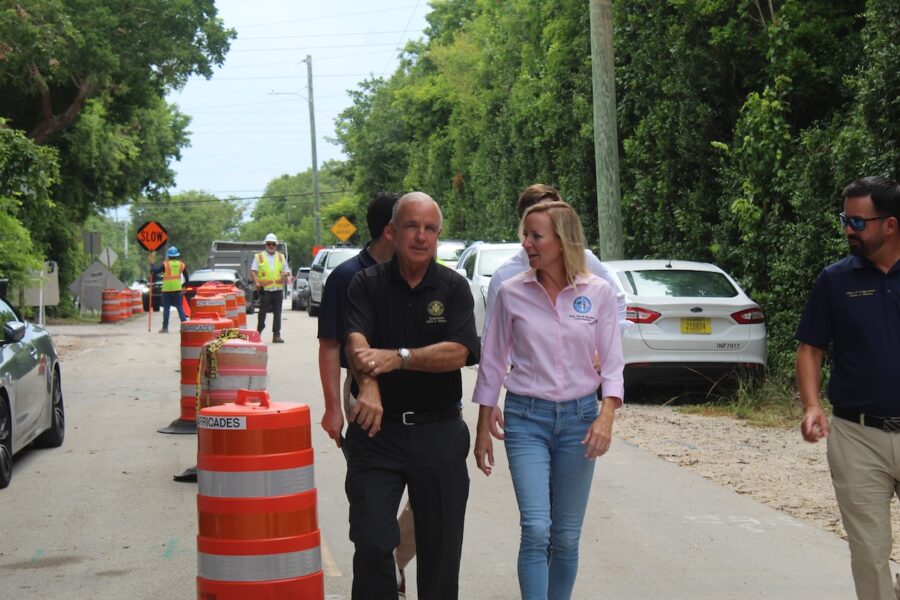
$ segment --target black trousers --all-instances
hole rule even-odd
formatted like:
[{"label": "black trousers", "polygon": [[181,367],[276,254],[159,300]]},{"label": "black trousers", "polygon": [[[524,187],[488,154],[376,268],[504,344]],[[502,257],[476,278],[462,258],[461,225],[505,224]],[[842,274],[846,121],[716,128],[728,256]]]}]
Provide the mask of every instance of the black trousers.
[{"label": "black trousers", "polygon": [[262,333],[265,328],[267,312],[272,314],[272,327],[273,335],[280,335],[282,306],[284,298],[284,294],[283,290],[278,290],[272,291],[260,290],[260,303],[257,322],[257,331]]},{"label": "black trousers", "polygon": [[417,552],[417,577],[418,597],[422,600],[457,600],[458,582],[469,481],[466,464],[470,443],[469,429],[460,417],[433,423],[409,426],[383,420],[381,432],[372,438],[354,422],[347,431],[348,468],[345,487],[350,506],[350,538],[354,545],[352,600],[396,600],[398,596],[393,552],[400,540],[397,515],[403,491],[407,486],[414,515]]}]

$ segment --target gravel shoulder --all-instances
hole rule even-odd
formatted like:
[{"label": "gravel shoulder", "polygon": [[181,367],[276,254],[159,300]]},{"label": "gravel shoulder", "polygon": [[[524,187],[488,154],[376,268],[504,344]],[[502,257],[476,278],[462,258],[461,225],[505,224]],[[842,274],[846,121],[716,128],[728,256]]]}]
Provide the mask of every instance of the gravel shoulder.
[{"label": "gravel shoulder", "polygon": [[[691,470],[710,480],[792,516],[833,532],[846,539],[833,491],[826,455],[826,442],[811,444],[802,440],[798,427],[789,430],[755,427],[729,417],[715,417],[685,414],[670,406],[631,404],[618,411],[615,426],[615,436],[651,452],[666,460]],[[895,497],[891,502],[893,540],[900,538],[900,504]],[[900,561],[900,548],[895,544],[892,559]]]}]

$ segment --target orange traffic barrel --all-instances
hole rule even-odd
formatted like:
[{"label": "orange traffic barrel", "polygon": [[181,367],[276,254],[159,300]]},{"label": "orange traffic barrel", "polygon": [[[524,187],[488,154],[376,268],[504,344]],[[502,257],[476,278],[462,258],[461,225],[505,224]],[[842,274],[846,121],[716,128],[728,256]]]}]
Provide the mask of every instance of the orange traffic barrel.
[{"label": "orange traffic barrel", "polygon": [[142,297],[142,293],[138,290],[132,289],[130,291],[131,295],[131,299],[130,312],[132,315],[144,313],[143,306]]},{"label": "orange traffic barrel", "polygon": [[247,314],[246,309],[247,300],[245,292],[237,288],[236,293],[236,300],[238,312],[238,327],[246,327]]},{"label": "orange traffic barrel", "polygon": [[268,392],[240,390],[235,403],[201,409],[198,415],[198,534],[197,538],[198,560],[197,597],[221,600],[285,599],[324,600],[324,578],[321,565],[321,541],[318,527],[309,406],[270,402]]},{"label": "orange traffic barrel", "polygon": [[190,308],[192,314],[198,313],[217,314],[223,318],[227,318],[226,298],[218,291],[213,291],[213,288],[205,288],[201,286],[194,297],[190,301]]},{"label": "orange traffic barrel", "polygon": [[125,317],[122,312],[122,306],[120,300],[119,291],[115,289],[103,289],[101,293],[102,304],[101,311],[101,322],[106,323],[115,322],[120,320]]},{"label": "orange traffic barrel", "polygon": [[122,319],[128,319],[131,315],[131,304],[132,302],[131,291],[127,289],[124,289],[119,291],[120,314]]},{"label": "orange traffic barrel", "polygon": [[227,339],[222,337],[206,342],[203,348],[203,373],[201,381],[200,400],[200,407],[215,406],[235,401],[239,389],[256,390],[265,390],[267,386],[267,345],[259,340],[258,335],[256,340],[235,338]]},{"label": "orange traffic barrel", "polygon": [[232,328],[234,323],[220,315],[200,312],[181,324],[180,416],[166,427],[158,429],[159,433],[191,434],[196,432],[196,401],[200,356],[204,343],[216,337],[222,330]]},{"label": "orange traffic barrel", "polygon": [[226,318],[230,319],[234,322],[236,327],[240,327],[242,325],[239,317],[237,302],[237,292],[233,286],[229,286],[228,290],[224,294],[226,301]]}]

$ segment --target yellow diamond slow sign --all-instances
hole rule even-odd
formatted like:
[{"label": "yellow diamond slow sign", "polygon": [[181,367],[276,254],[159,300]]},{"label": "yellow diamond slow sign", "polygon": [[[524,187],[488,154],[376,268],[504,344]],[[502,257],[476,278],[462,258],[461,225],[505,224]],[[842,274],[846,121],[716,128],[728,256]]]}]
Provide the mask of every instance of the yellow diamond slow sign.
[{"label": "yellow diamond slow sign", "polygon": [[343,242],[347,240],[358,229],[346,217],[341,216],[330,229],[335,236]]}]

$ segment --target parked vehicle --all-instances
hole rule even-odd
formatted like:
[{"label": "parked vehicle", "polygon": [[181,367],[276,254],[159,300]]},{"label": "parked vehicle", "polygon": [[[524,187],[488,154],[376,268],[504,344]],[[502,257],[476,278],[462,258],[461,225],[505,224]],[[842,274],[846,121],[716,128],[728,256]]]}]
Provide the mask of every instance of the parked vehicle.
[{"label": "parked vehicle", "polygon": [[149,311],[150,301],[150,296],[152,291],[152,301],[153,311],[159,311],[161,306],[162,281],[161,277],[155,277],[153,280],[152,286],[145,280],[140,280],[137,282],[140,286],[140,290],[142,294],[142,300],[143,308],[145,312]]},{"label": "parked vehicle", "polygon": [[218,282],[235,286],[244,294],[246,303],[246,314],[253,314],[254,310],[253,304],[250,300],[254,292],[252,284],[243,278],[239,272],[233,269],[213,268],[215,269],[198,269],[189,273],[189,277],[188,281],[183,288],[183,293],[188,302],[195,296],[199,287],[206,283],[213,282]]},{"label": "parked vehicle", "polygon": [[357,247],[341,246],[322,248],[313,259],[310,269],[309,278],[310,298],[308,306],[308,314],[313,317],[318,315],[325,284],[329,274],[339,265],[345,261],[357,255],[361,249]]},{"label": "parked vehicle", "polygon": [[456,266],[456,270],[468,279],[474,302],[474,310],[477,336],[481,336],[483,331],[486,301],[491,275],[502,264],[521,250],[522,246],[518,243],[497,243],[475,242],[462,251]]},{"label": "parked vehicle", "polygon": [[297,271],[296,275],[292,284],[291,293],[291,310],[306,310],[309,304],[309,280],[310,267],[300,267]]},{"label": "parked vehicle", "polygon": [[3,325],[3,337],[0,343],[0,489],[8,486],[12,476],[13,456],[30,444],[48,448],[61,446],[65,436],[65,419],[59,359],[50,334],[42,327],[25,321],[17,310],[5,298],[0,298],[0,321]]},{"label": "parked vehicle", "polygon": [[438,242],[436,253],[436,259],[439,263],[454,269],[458,261],[459,257],[467,246],[467,242],[461,240],[449,239],[443,239]]},{"label": "parked vehicle", "polygon": [[[265,250],[265,241],[239,241],[217,240],[212,242],[207,262],[207,267],[217,269],[228,268],[236,270],[246,282],[250,283],[250,293],[247,297],[248,315],[259,307],[259,291],[252,286],[253,279],[251,272],[252,263],[255,255]],[[284,255],[288,259],[287,243],[277,242],[276,250]]]},{"label": "parked vehicle", "polygon": [[702,383],[712,386],[724,377],[739,371],[761,377],[766,363],[766,318],[760,306],[748,297],[735,280],[717,266],[707,263],[667,260],[629,260],[604,262],[615,273],[621,288],[626,293],[627,319],[635,324],[623,336],[626,386]]}]

